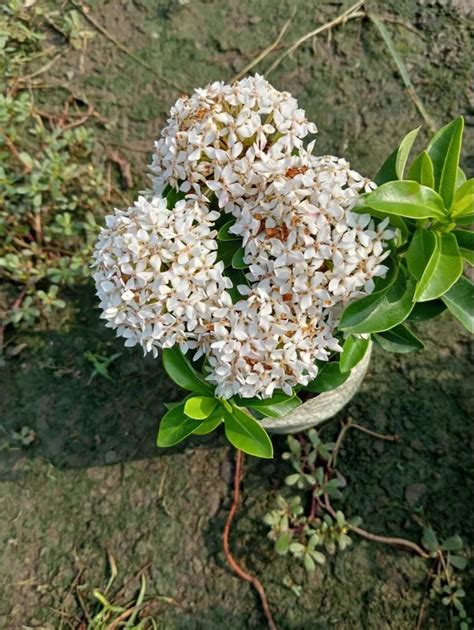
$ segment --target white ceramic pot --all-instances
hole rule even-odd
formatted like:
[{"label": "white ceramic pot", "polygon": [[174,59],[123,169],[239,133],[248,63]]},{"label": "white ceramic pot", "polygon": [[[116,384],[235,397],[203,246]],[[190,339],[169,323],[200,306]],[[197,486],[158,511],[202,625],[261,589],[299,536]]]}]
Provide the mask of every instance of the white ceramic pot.
[{"label": "white ceramic pot", "polygon": [[286,434],[302,431],[318,425],[337,414],[350,400],[358,390],[366,374],[369,365],[372,349],[371,343],[364,357],[353,369],[349,377],[342,385],[331,391],[323,393],[307,401],[286,416],[277,419],[267,418],[261,421],[264,428],[272,433]]}]

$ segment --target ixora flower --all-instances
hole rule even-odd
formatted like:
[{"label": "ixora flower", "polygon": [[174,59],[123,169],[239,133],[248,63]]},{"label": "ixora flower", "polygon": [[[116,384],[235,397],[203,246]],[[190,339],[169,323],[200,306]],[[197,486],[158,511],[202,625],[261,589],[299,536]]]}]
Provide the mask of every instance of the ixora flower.
[{"label": "ixora flower", "polygon": [[[171,407],[161,422],[158,445],[171,446],[193,433],[206,434],[224,422],[226,436],[237,448],[262,457],[272,456],[272,445],[259,419],[283,417],[302,404],[298,391],[313,395],[341,385],[367,353],[371,336],[385,349],[407,352],[423,345],[402,323],[414,311],[419,319],[447,307],[465,324],[465,278],[461,278],[463,256],[472,250],[472,232],[456,229],[468,214],[466,196],[472,195],[472,180],[449,183],[435,160],[457,160],[451,155],[440,156],[438,136],[410,167],[408,180],[403,179],[404,166],[415,135],[412,131],[385,164],[373,182],[352,170],[344,158],[313,155],[314,141],[305,146],[304,140],[317,131],[290,93],[276,91],[263,77],[255,76],[227,85],[218,81],[176,102],[156,147],[151,167],[152,187],[126,211],[116,210],[101,231],[94,254],[95,279],[103,317],[128,346],[139,345],[156,357],[161,349],[165,368],[176,383],[191,393],[182,403]],[[442,140],[462,133],[462,118],[440,131]],[[445,265],[449,255],[456,265]]]}]

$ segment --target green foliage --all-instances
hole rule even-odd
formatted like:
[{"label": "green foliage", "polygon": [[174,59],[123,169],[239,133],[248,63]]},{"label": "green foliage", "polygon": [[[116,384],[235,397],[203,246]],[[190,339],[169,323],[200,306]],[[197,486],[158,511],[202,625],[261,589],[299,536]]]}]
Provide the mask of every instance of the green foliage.
[{"label": "green foliage", "polygon": [[[398,232],[388,263],[392,272],[396,270],[395,279],[390,276],[377,286],[373,293],[348,305],[341,318],[340,328],[346,332],[374,334],[376,340],[388,351],[407,352],[422,348],[422,344],[403,324],[404,320],[423,321],[443,312],[443,303],[469,331],[473,332],[473,313],[474,295],[471,282],[462,275],[465,261],[472,265],[474,260],[474,243],[473,232],[466,228],[474,219],[474,191],[473,180],[467,180],[459,167],[464,121],[459,117],[437,132],[426,149],[419,154],[408,168],[406,180],[404,173],[409,153],[418,130],[411,131],[387,160],[377,176],[379,188],[363,196],[361,211],[370,213],[379,220],[388,217]],[[427,308],[421,308],[422,303],[428,303]]]},{"label": "green foliage", "polygon": [[[45,65],[58,51],[47,43],[48,23],[39,7],[33,6],[25,10],[19,1],[0,6],[0,73],[6,78],[6,88],[0,96],[0,279],[2,281],[6,311],[2,318],[6,324],[31,326],[41,320],[46,321],[66,305],[60,293],[62,288],[84,282],[90,275],[90,258],[98,230],[99,219],[112,201],[106,180],[104,164],[95,159],[97,141],[82,104],[70,97],[61,111],[44,111],[37,102],[38,94],[29,87],[28,74],[38,68],[38,60]],[[76,11],[55,18],[54,29],[64,34],[66,44],[89,38]]]},{"label": "green foliage", "polygon": [[289,410],[302,401],[292,402],[296,397],[283,394],[275,396],[274,400],[262,401],[258,399],[241,399],[228,401],[215,397],[213,387],[205,380],[205,375],[197,370],[176,345],[162,352],[164,369],[175,383],[196,395],[190,395],[181,403],[171,406],[161,420],[156,444],[161,447],[174,446],[192,434],[204,435],[213,431],[224,421],[226,439],[235,447],[248,454],[263,458],[273,458],[273,448],[269,436],[256,418],[236,403],[244,404],[250,409],[254,409],[264,415],[277,415],[276,409]]},{"label": "green foliage", "polygon": [[275,551],[280,555],[289,554],[302,563],[307,572],[313,572],[318,564],[322,566],[326,561],[325,552],[332,555],[347,548],[352,542],[348,533],[350,527],[359,523],[361,519],[355,518],[348,521],[342,512],[338,511],[333,515],[321,514],[321,508],[325,495],[336,499],[341,497],[340,487],[341,483],[331,470],[331,458],[335,445],[331,443],[323,443],[316,430],[310,430],[307,435],[299,440],[292,436],[288,437],[289,452],[283,453],[283,459],[288,460],[296,472],[287,476],[285,481],[287,485],[298,490],[311,492],[312,498],[309,513],[304,509],[302,495],[294,495],[287,498],[282,496],[276,498],[277,507],[265,515],[264,521],[271,529],[268,537],[275,542]]},{"label": "green foliage", "polygon": [[426,526],[423,531],[422,544],[429,553],[433,561],[430,571],[430,598],[433,600],[440,599],[442,604],[448,608],[453,624],[463,630],[469,630],[471,621],[468,617],[463,602],[465,595],[461,578],[456,572],[464,570],[468,563],[466,558],[457,554],[463,550],[463,541],[459,535],[453,535],[441,541],[431,527]]},{"label": "green foliage", "polygon": [[348,372],[352,369],[362,360],[366,353],[369,346],[370,341],[368,337],[360,337],[353,335],[349,335],[345,341],[343,347],[343,351],[341,354],[339,362],[341,372],[344,373]]}]

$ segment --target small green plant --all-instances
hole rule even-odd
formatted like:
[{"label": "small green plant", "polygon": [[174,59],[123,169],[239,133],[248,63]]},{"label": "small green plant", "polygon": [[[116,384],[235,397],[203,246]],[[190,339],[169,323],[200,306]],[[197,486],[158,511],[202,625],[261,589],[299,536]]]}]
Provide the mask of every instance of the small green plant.
[{"label": "small green plant", "polygon": [[[428,574],[430,601],[439,601],[448,609],[450,618],[461,630],[469,630],[471,621],[464,607],[463,600],[465,593],[459,573],[467,567],[467,559],[460,554],[463,547],[462,539],[456,534],[440,542],[432,528],[424,527],[420,546],[407,540],[375,535],[361,528],[361,518],[357,516],[347,519],[343,512],[332,507],[331,498],[340,499],[345,481],[336,467],[337,454],[346,431],[350,428],[367,432],[366,428],[349,421],[341,430],[336,442],[324,443],[314,428],[301,435],[287,437],[289,450],[283,453],[282,458],[290,463],[294,471],[285,478],[286,485],[300,492],[296,494],[276,496],[276,507],[264,515],[264,523],[270,527],[268,537],[273,541],[276,554],[287,555],[302,563],[308,573],[315,571],[317,565],[325,565],[327,556],[347,549],[352,543],[351,533],[376,542],[406,547],[431,563]],[[296,584],[287,576],[284,583],[299,597],[303,588],[303,584]],[[376,437],[393,441],[393,436],[381,436],[368,431]],[[423,617],[425,603],[423,598],[419,619]]]},{"label": "small green plant", "polygon": [[89,383],[98,375],[110,381],[114,382],[114,380],[110,374],[108,369],[110,365],[122,355],[122,353],[115,353],[108,357],[94,353],[90,351],[86,351],[84,354],[85,358],[93,364],[93,370],[89,379]]},{"label": "small green plant", "polygon": [[464,598],[466,594],[462,586],[462,579],[457,572],[465,569],[467,565],[467,559],[459,554],[463,548],[463,541],[459,535],[451,536],[440,542],[437,536],[431,527],[425,527],[423,531],[422,544],[429,552],[430,556],[433,560],[430,572],[431,580],[429,598],[434,601],[440,601],[448,609],[451,620],[459,626],[460,630],[470,630],[472,621],[468,616],[464,606]]},{"label": "small green plant", "polygon": [[347,520],[343,512],[337,511],[332,515],[321,512],[320,508],[325,497],[341,498],[341,481],[330,469],[335,443],[323,443],[316,430],[310,429],[304,439],[299,440],[292,436],[288,436],[289,451],[283,453],[282,458],[290,462],[295,472],[286,477],[285,482],[288,486],[303,491],[310,491],[311,503],[309,514],[305,511],[301,495],[294,495],[287,498],[277,496],[277,508],[265,515],[264,522],[272,528],[268,536],[275,542],[275,551],[282,556],[289,553],[302,562],[308,572],[314,571],[317,564],[324,564],[326,560],[325,552],[333,556],[337,550],[344,551],[352,542],[348,532],[351,525],[358,526],[362,520],[357,517]]},{"label": "small green plant", "polygon": [[[91,110],[73,96],[68,96],[61,111],[46,111],[37,103],[35,91],[30,88],[30,75],[46,66],[56,54],[86,37],[78,12],[49,16],[44,6],[34,5],[27,10],[22,2],[12,1],[0,7],[0,72],[6,77],[6,89],[0,96],[0,278],[2,285],[0,299],[0,317],[3,326],[32,326],[40,321],[47,321],[59,309],[67,306],[60,289],[81,283],[90,276],[89,261],[105,205],[110,203],[111,186],[106,182],[104,163],[95,159],[97,139],[90,122]],[[56,31],[64,34],[64,41],[55,47],[49,46],[48,34],[52,22]]]}]

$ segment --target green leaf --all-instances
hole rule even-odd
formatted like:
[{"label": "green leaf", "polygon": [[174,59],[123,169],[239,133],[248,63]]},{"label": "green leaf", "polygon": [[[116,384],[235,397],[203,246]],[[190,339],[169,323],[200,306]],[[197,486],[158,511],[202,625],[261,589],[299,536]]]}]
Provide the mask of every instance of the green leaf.
[{"label": "green leaf", "polygon": [[463,170],[462,170],[459,166],[457,170],[456,183],[456,190],[466,182],[466,176]]},{"label": "green leaf", "polygon": [[409,272],[418,280],[420,280],[436,247],[437,239],[435,234],[433,231],[420,228],[415,231],[415,232],[407,252],[407,264]]},{"label": "green leaf", "polygon": [[306,571],[310,572],[314,572],[316,567],[313,559],[309,553],[304,553],[303,563],[306,570]]},{"label": "green leaf", "polygon": [[455,217],[455,221],[457,226],[462,226],[473,227],[474,225],[474,213],[470,214],[465,214]]},{"label": "green leaf", "polygon": [[342,373],[338,362],[331,362],[325,364],[319,371],[317,377],[302,389],[315,393],[320,393],[333,390],[344,383],[350,375],[350,372]]},{"label": "green leaf", "polygon": [[434,177],[433,164],[427,151],[423,151],[413,162],[408,171],[407,179],[415,181],[430,188],[434,188]]},{"label": "green leaf", "polygon": [[290,541],[290,537],[289,532],[283,532],[278,538],[275,544],[275,551],[280,555],[284,555],[288,552]]},{"label": "green leaf", "polygon": [[415,305],[407,320],[408,321],[416,323],[427,321],[436,317],[444,311],[446,307],[442,300],[435,300],[431,301],[425,302],[415,304]]},{"label": "green leaf", "polygon": [[387,331],[375,334],[374,337],[381,347],[387,351],[398,353],[407,353],[420,350],[424,348],[424,345],[419,338],[414,335],[406,326],[401,324]]},{"label": "green leaf", "polygon": [[400,268],[394,282],[386,288],[362,298],[350,304],[344,311],[339,326],[340,330],[360,334],[385,331],[403,322],[409,315],[413,307],[413,297],[416,285],[414,280],[410,277]]},{"label": "green leaf", "polygon": [[350,335],[345,341],[343,347],[343,352],[341,353],[339,361],[340,365],[340,371],[343,373],[348,372],[363,359],[368,348],[370,339]]},{"label": "green leaf", "polygon": [[429,144],[427,150],[432,160],[433,164],[435,184],[435,189],[439,192],[445,203],[446,208],[450,209],[451,207],[456,187],[457,171],[459,163],[462,141],[464,122],[463,118],[459,117],[446,125],[437,132]]},{"label": "green leaf", "polygon": [[473,283],[467,278],[462,275],[449,291],[442,296],[442,299],[450,311],[463,325],[469,332],[474,333],[474,288]]},{"label": "green leaf", "polygon": [[458,217],[468,214],[472,214],[474,211],[474,179],[472,178],[465,182],[457,189],[454,197],[454,201],[452,209],[452,215],[456,222]]},{"label": "green leaf", "polygon": [[434,249],[422,276],[418,283],[413,300],[422,302],[432,300],[442,296],[458,280],[462,273],[463,269],[463,263],[455,237],[450,233],[434,233],[436,240]]},{"label": "green leaf", "polygon": [[248,454],[263,458],[273,458],[273,447],[269,436],[259,422],[239,408],[233,405],[232,413],[225,411],[224,413],[225,433],[227,438],[232,445],[237,448]]},{"label": "green leaf", "polygon": [[184,414],[184,408],[185,402],[167,411],[161,420],[156,444],[160,447],[169,447],[175,445],[183,440],[196,430],[196,421],[189,418]]},{"label": "green leaf", "polygon": [[215,430],[223,421],[223,413],[221,408],[217,408],[207,419],[199,423],[193,432],[193,434],[200,435],[205,435]]},{"label": "green leaf", "polygon": [[240,248],[240,240],[234,241],[218,241],[217,258],[218,261],[224,261],[224,267],[228,267],[232,265],[232,260],[234,255]]},{"label": "green leaf", "polygon": [[433,552],[439,550],[439,542],[435,533],[432,528],[428,527],[423,528],[422,545],[428,550]]},{"label": "green leaf", "polygon": [[399,179],[403,179],[404,171],[409,154],[420,128],[420,126],[407,134],[401,142],[398,148],[394,150],[384,163],[374,179],[375,183],[379,186],[387,182]]},{"label": "green leaf", "polygon": [[441,546],[441,549],[447,551],[458,551],[462,549],[463,545],[463,541],[459,535],[453,535],[444,540]]},{"label": "green leaf", "polygon": [[236,223],[235,218],[225,224],[218,232],[217,239],[220,241],[230,241],[241,240],[241,236],[232,233],[228,230]]},{"label": "green leaf", "polygon": [[177,345],[170,348],[163,349],[162,354],[163,365],[167,373],[174,382],[184,389],[198,394],[205,395],[213,394],[213,389],[204,379],[192,366],[188,360],[181,351]]},{"label": "green leaf", "polygon": [[474,252],[466,249],[460,249],[460,253],[465,262],[467,262],[469,265],[474,266]]},{"label": "green leaf", "polygon": [[232,258],[232,267],[235,269],[244,269],[248,268],[248,263],[244,262],[245,251],[241,246],[234,254]]},{"label": "green leaf", "polygon": [[384,184],[367,195],[364,201],[366,205],[376,210],[389,215],[393,215],[416,219],[422,219],[431,218],[444,219],[446,214],[444,207],[443,201],[439,194],[426,186],[423,186],[414,181],[409,181],[401,180]]},{"label": "green leaf", "polygon": [[[283,417],[301,405],[302,401],[295,395],[291,396],[287,396],[283,394],[276,394],[270,399],[250,399],[235,397],[234,399],[237,405],[241,407],[247,407],[256,410],[261,414],[268,417],[277,418]],[[277,400],[281,402],[271,402]]]},{"label": "green leaf", "polygon": [[450,554],[448,559],[450,564],[459,570],[464,570],[466,567],[468,562],[467,559],[461,556],[455,555]]},{"label": "green leaf", "polygon": [[459,248],[474,251],[474,232],[467,230],[454,230],[452,233],[455,237],[458,244]]},{"label": "green leaf", "polygon": [[190,398],[185,402],[184,413],[189,417],[195,420],[203,420],[209,417],[216,407],[218,402],[214,397],[196,396]]}]

